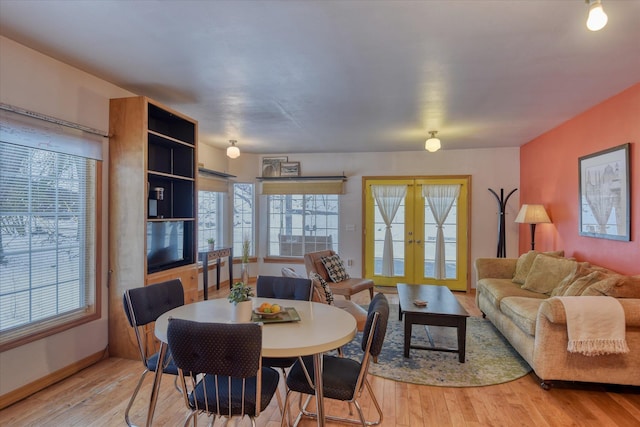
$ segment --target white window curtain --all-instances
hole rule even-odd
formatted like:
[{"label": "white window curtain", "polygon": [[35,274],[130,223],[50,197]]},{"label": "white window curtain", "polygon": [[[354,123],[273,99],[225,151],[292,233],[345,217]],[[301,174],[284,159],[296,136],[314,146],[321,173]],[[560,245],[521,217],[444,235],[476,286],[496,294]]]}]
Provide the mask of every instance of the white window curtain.
[{"label": "white window curtain", "polygon": [[435,263],[435,279],[442,279],[446,277],[445,266],[446,264],[443,225],[448,216],[452,206],[459,196],[461,186],[458,184],[453,185],[424,185],[422,189],[423,191],[423,196],[427,201],[437,225],[436,232]]},{"label": "white window curtain", "polygon": [[394,274],[393,249],[392,233],[391,230],[393,220],[401,203],[406,195],[407,189],[407,185],[371,185],[372,194],[377,203],[378,208],[386,227],[383,250],[382,269],[382,275],[391,278]]}]

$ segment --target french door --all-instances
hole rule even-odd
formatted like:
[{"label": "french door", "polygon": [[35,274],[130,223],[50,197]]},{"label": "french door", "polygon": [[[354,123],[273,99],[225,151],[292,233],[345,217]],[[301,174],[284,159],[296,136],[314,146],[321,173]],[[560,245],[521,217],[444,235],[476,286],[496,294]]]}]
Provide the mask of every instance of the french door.
[{"label": "french door", "polygon": [[453,290],[467,290],[469,249],[468,245],[469,195],[470,177],[466,176],[443,177],[395,178],[363,177],[364,198],[365,266],[365,276],[372,279],[378,285],[392,286],[398,283],[433,284],[444,285]]}]

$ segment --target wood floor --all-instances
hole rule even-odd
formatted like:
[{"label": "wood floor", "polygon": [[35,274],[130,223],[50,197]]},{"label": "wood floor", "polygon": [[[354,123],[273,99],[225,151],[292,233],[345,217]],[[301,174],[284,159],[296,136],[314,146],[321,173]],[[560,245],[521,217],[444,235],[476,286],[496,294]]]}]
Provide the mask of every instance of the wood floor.
[{"label": "wood floor", "polygon": [[[453,388],[422,386],[398,382],[377,377],[370,377],[376,395],[383,409],[384,419],[381,425],[394,427],[443,426],[640,426],[640,388],[574,384],[558,384],[549,391],[542,391],[535,376],[531,374],[514,381],[500,385],[471,388]],[[0,412],[0,426],[124,426],[124,411],[143,367],[139,361],[110,358],[90,367]],[[180,395],[173,387],[172,377],[163,377],[154,423],[158,426],[181,426],[187,413]],[[152,380],[149,374],[130,414],[137,425],[144,425],[148,398]],[[280,413],[275,398],[257,420],[259,427],[275,427],[280,425]],[[473,294],[456,293],[458,298],[472,316],[481,315],[475,306]],[[348,413],[345,403],[328,401],[326,407],[329,413],[344,415]],[[373,418],[375,412],[366,391],[361,400],[365,413]],[[316,422],[304,419],[300,426],[314,426]],[[210,298],[225,296],[225,291],[214,292]],[[390,302],[397,302],[397,296],[389,294]],[[364,292],[355,299],[368,299]],[[200,424],[205,425],[206,419],[201,417]],[[240,425],[250,425],[246,420]],[[341,424],[327,423],[332,426]]]}]

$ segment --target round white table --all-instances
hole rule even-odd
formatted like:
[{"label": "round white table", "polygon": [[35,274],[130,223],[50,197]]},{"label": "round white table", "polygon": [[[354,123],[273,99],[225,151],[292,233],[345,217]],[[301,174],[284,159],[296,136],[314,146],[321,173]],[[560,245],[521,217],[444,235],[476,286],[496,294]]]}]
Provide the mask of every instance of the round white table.
[{"label": "round white table", "polygon": [[[303,301],[263,298],[254,298],[254,308],[264,302],[277,303],[284,307],[294,307],[300,316],[300,322],[266,323],[263,327],[262,352],[263,357],[293,357],[314,355],[316,394],[318,418],[318,426],[324,426],[324,411],[322,385],[322,353],[345,345],[355,337],[357,330],[356,320],[352,315],[341,309],[326,304]],[[169,318],[177,318],[201,322],[216,322],[231,323],[231,303],[225,298],[197,302],[179,307],[169,311],[160,316],[155,322],[155,334],[161,343],[159,360],[163,360],[167,345],[167,331]],[[151,426],[163,369],[157,368],[152,391],[146,426]]]}]

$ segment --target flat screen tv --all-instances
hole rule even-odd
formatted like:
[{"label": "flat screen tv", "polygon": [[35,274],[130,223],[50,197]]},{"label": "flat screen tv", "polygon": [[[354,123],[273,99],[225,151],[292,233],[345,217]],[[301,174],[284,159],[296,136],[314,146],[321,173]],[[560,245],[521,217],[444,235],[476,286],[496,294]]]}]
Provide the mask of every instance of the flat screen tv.
[{"label": "flat screen tv", "polygon": [[191,262],[185,251],[185,221],[154,221],[152,222],[147,222],[147,267],[148,273],[151,273],[187,264]]}]

